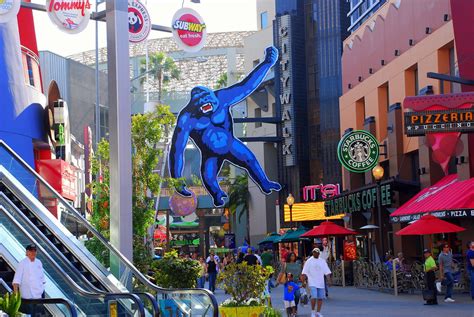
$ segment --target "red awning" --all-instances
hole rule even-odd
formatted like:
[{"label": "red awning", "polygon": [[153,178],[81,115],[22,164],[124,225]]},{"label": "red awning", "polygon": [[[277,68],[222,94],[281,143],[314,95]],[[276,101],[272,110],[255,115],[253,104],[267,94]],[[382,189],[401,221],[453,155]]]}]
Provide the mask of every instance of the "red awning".
[{"label": "red awning", "polygon": [[445,177],[433,186],[424,189],[390,215],[392,222],[404,222],[418,219],[423,213],[432,213],[436,216],[441,218],[446,217],[474,217],[474,178],[462,181],[458,180],[457,174],[452,174]]}]

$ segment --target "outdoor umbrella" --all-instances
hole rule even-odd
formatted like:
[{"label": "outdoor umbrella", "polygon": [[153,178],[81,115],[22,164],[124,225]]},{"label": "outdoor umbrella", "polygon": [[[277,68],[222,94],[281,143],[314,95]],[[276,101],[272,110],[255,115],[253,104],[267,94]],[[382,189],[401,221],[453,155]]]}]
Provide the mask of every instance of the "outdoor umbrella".
[{"label": "outdoor umbrella", "polygon": [[166,233],[159,229],[155,229],[154,234],[154,238],[155,240],[159,240],[163,241],[166,240]]},{"label": "outdoor umbrella", "polygon": [[317,226],[305,233],[300,236],[303,237],[308,237],[331,236],[336,236],[341,235],[339,236],[353,235],[358,234],[356,231],[350,230],[336,224],[330,221],[326,221]]},{"label": "outdoor umbrella", "polygon": [[428,214],[423,216],[418,220],[404,228],[395,233],[398,235],[428,235],[442,233],[458,232],[466,230],[466,229],[448,222],[440,219],[430,214]]}]

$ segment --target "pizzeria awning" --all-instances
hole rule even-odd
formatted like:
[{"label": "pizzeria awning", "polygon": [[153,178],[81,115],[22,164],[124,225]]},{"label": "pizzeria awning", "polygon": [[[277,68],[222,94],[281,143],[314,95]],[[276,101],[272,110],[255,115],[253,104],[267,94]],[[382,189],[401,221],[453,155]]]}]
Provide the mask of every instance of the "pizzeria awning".
[{"label": "pizzeria awning", "polygon": [[430,213],[439,218],[474,217],[474,178],[462,181],[458,179],[457,173],[446,176],[434,185],[424,189],[400,207],[390,215],[392,222],[406,222],[418,219],[425,213]]}]

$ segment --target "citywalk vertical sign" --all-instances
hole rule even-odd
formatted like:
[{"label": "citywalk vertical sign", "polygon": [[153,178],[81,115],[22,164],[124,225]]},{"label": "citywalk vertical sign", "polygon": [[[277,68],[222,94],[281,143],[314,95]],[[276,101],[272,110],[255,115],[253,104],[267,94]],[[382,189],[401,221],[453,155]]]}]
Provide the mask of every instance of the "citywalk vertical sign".
[{"label": "citywalk vertical sign", "polygon": [[291,55],[292,51],[291,42],[291,15],[285,15],[280,17],[277,25],[278,39],[278,44],[281,56],[280,65],[280,80],[279,84],[280,88],[279,101],[281,106],[282,128],[281,134],[283,138],[282,149],[283,162],[284,166],[295,166],[295,153],[296,153],[294,136],[293,111],[294,106],[293,103],[292,89],[293,84],[292,80],[292,68]]}]

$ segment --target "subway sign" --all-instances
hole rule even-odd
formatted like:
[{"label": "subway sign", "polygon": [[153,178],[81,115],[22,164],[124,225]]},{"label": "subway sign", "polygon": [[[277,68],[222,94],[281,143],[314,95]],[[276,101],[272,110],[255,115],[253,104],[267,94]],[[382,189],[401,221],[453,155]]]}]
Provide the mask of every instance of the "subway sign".
[{"label": "subway sign", "polygon": [[[370,186],[370,187],[340,195],[325,201],[325,207],[326,217],[348,213],[354,213],[369,210],[377,207],[377,186],[375,185]],[[380,194],[381,206],[390,206],[392,203],[392,191],[391,184],[384,184],[380,186]]]},{"label": "subway sign", "polygon": [[445,132],[474,132],[474,109],[461,109],[439,110],[431,111],[407,112],[404,114],[405,124],[405,134],[408,136],[422,136],[428,133]]}]

